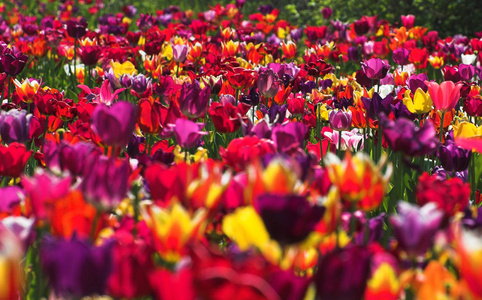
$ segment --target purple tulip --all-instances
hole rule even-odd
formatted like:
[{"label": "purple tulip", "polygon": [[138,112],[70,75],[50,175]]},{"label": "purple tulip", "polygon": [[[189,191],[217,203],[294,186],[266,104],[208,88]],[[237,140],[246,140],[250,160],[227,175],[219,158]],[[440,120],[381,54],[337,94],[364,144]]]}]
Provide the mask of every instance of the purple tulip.
[{"label": "purple tulip", "polygon": [[84,171],[84,176],[80,186],[80,188],[86,200],[103,209],[107,209],[115,207],[123,200],[126,195],[129,188],[129,182],[130,168],[129,161],[125,160],[111,158],[103,155],[100,156],[88,158]]},{"label": "purple tulip", "polygon": [[13,47],[11,48],[6,48],[3,52],[3,54],[0,59],[1,64],[0,71],[3,72],[12,77],[14,77],[20,73],[24,68],[28,60],[28,56],[23,54],[19,51]]},{"label": "purple tulip", "polygon": [[333,10],[331,8],[327,7],[323,7],[322,11],[321,9],[322,16],[323,14],[324,19],[329,19],[331,16],[333,12]]},{"label": "purple tulip", "polygon": [[197,146],[202,136],[208,134],[207,132],[199,131],[206,125],[202,123],[196,123],[189,120],[178,118],[174,126],[174,133],[177,143],[183,148],[192,148]]},{"label": "purple tulip", "polygon": [[177,44],[172,47],[173,53],[173,57],[175,61],[179,63],[183,63],[186,59],[189,49],[189,48],[187,45],[183,44]]},{"label": "purple tulip", "polygon": [[460,64],[458,69],[459,73],[460,76],[463,81],[469,81],[474,77],[475,73],[475,67],[471,65],[464,64]]},{"label": "purple tulip", "polygon": [[266,68],[261,68],[259,72],[257,84],[258,89],[259,93],[265,97],[269,98],[273,97],[277,94],[280,84],[278,78],[278,76],[274,73],[272,69]]},{"label": "purple tulip", "polygon": [[291,122],[284,125],[279,125],[275,127],[272,131],[272,139],[280,153],[285,153],[289,154],[294,152],[303,145],[304,139],[308,130],[307,126],[305,124],[297,122]]},{"label": "purple tulip", "polygon": [[428,79],[427,75],[423,73],[419,74],[413,75],[412,74],[408,80],[408,85],[413,94],[419,88],[421,88],[426,94],[428,90],[428,86],[424,83],[429,80]]},{"label": "purple tulip", "polygon": [[393,95],[387,95],[383,100],[378,93],[374,92],[372,98],[372,99],[364,97],[361,98],[363,104],[366,110],[368,117],[373,120],[378,120],[379,113],[383,113],[389,115],[392,109],[391,104],[393,100]]},{"label": "purple tulip", "polygon": [[265,105],[260,105],[260,110],[264,112],[263,113],[268,115],[269,120],[270,124],[281,124],[285,121],[287,109],[288,109],[288,105],[286,104],[283,105],[279,105],[275,103],[274,102],[268,110]]},{"label": "purple tulip", "polygon": [[71,240],[55,239],[51,237],[47,237],[42,240],[40,251],[40,262],[43,270],[49,279],[49,283],[57,295],[68,298],[73,297],[78,298],[95,294],[104,294],[107,285],[107,281],[112,269],[112,251],[113,243],[109,241],[100,246],[92,246],[90,243],[80,240],[74,235]]},{"label": "purple tulip", "polygon": [[383,129],[383,135],[391,149],[397,152],[402,152],[406,155],[411,156],[420,156],[433,154],[436,150],[438,145],[438,140],[434,126],[432,122],[428,121],[420,128],[415,125],[412,121],[404,118],[401,118],[395,121],[391,121],[382,114],[380,117],[380,124]]},{"label": "purple tulip", "polygon": [[453,138],[453,131],[451,131],[446,141],[445,145],[440,145],[438,153],[438,156],[443,167],[446,171],[454,173],[463,171],[467,169],[470,161],[471,155],[471,151],[463,148],[456,145]]},{"label": "purple tulip", "polygon": [[87,24],[86,19],[82,18],[79,20],[70,20],[66,22],[67,31],[69,35],[75,39],[78,39],[82,37],[86,34],[87,30]]},{"label": "purple tulip", "polygon": [[314,281],[317,290],[317,294],[320,299],[332,299],[355,300],[362,300],[365,290],[370,273],[371,253],[367,248],[360,246],[350,246],[333,251],[323,256],[319,265],[317,272],[314,277]]},{"label": "purple tulip", "polygon": [[192,84],[184,82],[181,89],[181,93],[179,101],[180,108],[182,113],[186,116],[190,118],[196,118],[203,117],[207,108],[210,98],[211,91],[208,86],[202,89],[198,80],[194,80]]},{"label": "purple tulip", "polygon": [[311,205],[304,196],[296,195],[265,194],[258,197],[255,203],[255,207],[262,219],[271,238],[283,245],[287,245],[297,243],[303,241],[315,227],[324,215],[325,208],[321,206]]},{"label": "purple tulip", "polygon": [[409,50],[405,48],[398,48],[393,51],[393,61],[399,65],[407,65],[409,62],[409,58],[410,50]]},{"label": "purple tulip", "polygon": [[362,68],[367,77],[372,80],[379,80],[385,77],[390,69],[390,65],[388,64],[383,60],[379,58],[371,58],[370,60],[361,63]]},{"label": "purple tulip", "polygon": [[155,21],[154,17],[152,15],[148,14],[142,14],[141,12],[139,19],[138,19],[136,24],[141,31],[145,32],[154,25]]},{"label": "purple tulip", "polygon": [[329,116],[329,123],[332,129],[334,130],[341,131],[349,129],[351,125],[352,121],[352,115],[351,111],[347,112],[345,112],[342,110],[331,110]]},{"label": "purple tulip", "polygon": [[142,74],[138,74],[140,75],[132,76],[132,89],[138,94],[142,94],[148,89],[152,89],[152,80],[150,77],[149,79],[145,77],[146,76]]},{"label": "purple tulip", "polygon": [[130,139],[132,133],[135,127],[136,119],[136,107],[128,102],[120,101],[109,107],[103,104],[98,105],[94,110],[92,117],[92,125],[104,144],[110,146],[120,146],[122,147],[127,145]]},{"label": "purple tulip", "polygon": [[357,47],[355,47],[351,46],[353,47],[348,48],[348,52],[347,54],[350,61],[358,61],[359,59],[359,51]]},{"label": "purple tulip", "polygon": [[395,237],[397,240],[400,248],[412,256],[424,255],[432,245],[435,234],[439,228],[443,217],[443,212],[437,209],[436,203],[428,203],[422,207],[421,207],[405,202],[400,201],[398,205],[398,214],[390,217],[390,222],[393,227]]},{"label": "purple tulip", "polygon": [[20,110],[13,109],[7,112],[2,111],[0,117],[0,134],[3,142],[9,144],[15,142],[23,143],[29,139],[29,123],[31,116],[26,114],[28,113],[24,110]]}]

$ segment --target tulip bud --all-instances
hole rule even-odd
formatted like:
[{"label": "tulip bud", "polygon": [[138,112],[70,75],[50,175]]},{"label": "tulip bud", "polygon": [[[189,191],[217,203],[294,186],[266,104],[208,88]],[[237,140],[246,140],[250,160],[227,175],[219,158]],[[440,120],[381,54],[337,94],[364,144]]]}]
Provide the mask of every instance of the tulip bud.
[{"label": "tulip bud", "polygon": [[349,129],[351,125],[352,121],[352,115],[351,111],[349,112],[345,112],[341,110],[332,110],[329,115],[329,121],[330,125],[334,130],[341,131]]}]

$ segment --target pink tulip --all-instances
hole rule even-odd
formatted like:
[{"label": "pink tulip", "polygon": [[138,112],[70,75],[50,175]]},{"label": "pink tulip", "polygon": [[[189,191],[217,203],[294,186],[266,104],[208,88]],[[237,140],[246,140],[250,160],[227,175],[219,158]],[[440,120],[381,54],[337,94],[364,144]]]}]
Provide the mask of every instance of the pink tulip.
[{"label": "pink tulip", "polygon": [[445,81],[440,84],[433,82],[428,82],[424,82],[427,84],[429,93],[432,100],[436,109],[444,113],[453,109],[458,101],[460,97],[460,90],[462,86],[461,84],[456,84],[451,81]]}]

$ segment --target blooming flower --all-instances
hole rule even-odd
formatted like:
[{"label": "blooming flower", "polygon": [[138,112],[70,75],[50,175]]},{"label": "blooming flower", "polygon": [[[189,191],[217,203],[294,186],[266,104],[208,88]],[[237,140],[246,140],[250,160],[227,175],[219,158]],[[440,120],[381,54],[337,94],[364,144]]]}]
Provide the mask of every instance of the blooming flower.
[{"label": "blooming flower", "polygon": [[445,81],[440,84],[433,82],[424,82],[427,84],[430,96],[433,102],[436,109],[442,112],[446,112],[451,110],[454,108],[460,97],[460,90],[462,86],[451,81]]},{"label": "blooming flower", "polygon": [[40,263],[44,272],[49,279],[49,283],[52,287],[57,295],[65,297],[78,297],[89,296],[95,294],[104,294],[108,278],[112,268],[112,257],[111,255],[113,243],[107,242],[100,246],[92,246],[87,242],[79,239],[74,236],[69,240],[57,239],[50,237],[44,238],[40,249]]},{"label": "blooming flower", "polygon": [[167,208],[162,208],[155,205],[145,206],[142,207],[142,213],[149,228],[151,229],[154,240],[154,246],[164,260],[171,262],[177,262],[181,257],[185,250],[184,248],[189,241],[195,238],[204,231],[204,227],[206,212],[204,209],[199,209],[192,214],[187,211],[177,201]]},{"label": "blooming flower", "polygon": [[412,99],[410,95],[410,90],[406,90],[403,100],[403,102],[407,108],[411,113],[420,114],[424,114],[429,112],[432,108],[433,103],[431,98],[428,93],[425,93],[421,88],[417,88]]},{"label": "blooming flower", "polygon": [[94,129],[100,137],[104,144],[110,146],[126,146],[134,129],[136,117],[135,106],[128,102],[120,101],[109,107],[103,104],[97,105],[92,115],[92,124]]},{"label": "blooming flower", "polygon": [[2,110],[0,117],[0,134],[3,142],[7,144],[11,143],[16,142],[22,143],[28,140],[29,136],[29,124],[31,116],[26,114],[28,113],[24,110],[19,111],[15,109],[6,112]]},{"label": "blooming flower", "polygon": [[398,205],[398,214],[390,217],[390,222],[393,226],[394,234],[398,242],[399,247],[411,256],[423,255],[431,246],[433,242],[433,238],[441,223],[443,215],[442,211],[438,210],[436,204],[432,203],[428,203],[421,207],[402,201]]},{"label": "blooming flower", "polygon": [[392,172],[391,164],[388,164],[385,174],[381,174],[381,170],[386,163],[386,156],[382,157],[378,165],[374,165],[371,159],[364,152],[358,152],[352,157],[350,152],[346,152],[345,160],[342,163],[337,156],[329,152],[325,159],[325,164],[330,180],[340,193],[341,198],[349,203],[353,203],[360,208],[368,211],[377,208],[382,201]]}]

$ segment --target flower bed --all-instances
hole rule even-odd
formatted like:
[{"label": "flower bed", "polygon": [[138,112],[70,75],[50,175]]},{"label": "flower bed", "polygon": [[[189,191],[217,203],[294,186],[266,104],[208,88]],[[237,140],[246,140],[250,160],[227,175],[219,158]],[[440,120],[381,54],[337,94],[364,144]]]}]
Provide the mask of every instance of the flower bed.
[{"label": "flower bed", "polygon": [[401,16],[401,27],[367,15],[350,24],[330,19],[330,9],[322,10],[326,25],[298,27],[278,18],[278,10],[262,5],[257,14],[242,15],[243,0],[225,7],[218,5],[198,14],[172,6],[152,14],[138,13],[132,4],[112,14],[103,14],[102,2],[87,5],[92,22],[77,16],[74,2],[66,1],[53,15],[31,16],[22,14],[22,8],[1,4],[0,85],[2,104],[0,119],[0,299],[76,298],[105,295],[114,298],[197,299],[358,299],[477,299],[482,297],[479,269],[482,253],[480,194],[482,165],[482,97],[480,93],[482,34],[441,38],[438,33],[415,25],[415,16]]}]

